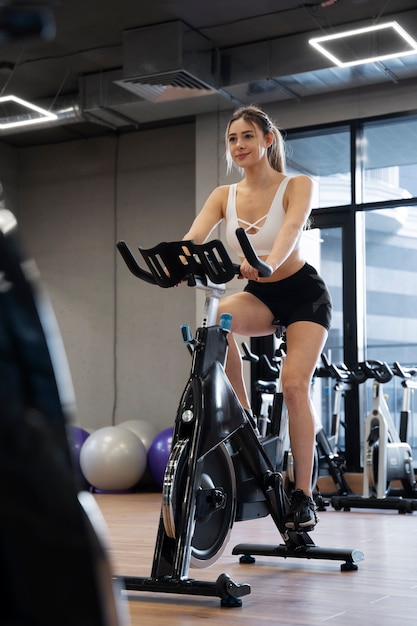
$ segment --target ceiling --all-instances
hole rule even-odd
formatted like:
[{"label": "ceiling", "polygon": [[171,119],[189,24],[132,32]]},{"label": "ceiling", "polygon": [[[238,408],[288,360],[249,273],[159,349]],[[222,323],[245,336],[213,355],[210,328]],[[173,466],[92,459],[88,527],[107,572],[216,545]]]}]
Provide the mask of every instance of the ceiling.
[{"label": "ceiling", "polygon": [[25,128],[0,130],[0,140],[16,148],[131,131],[190,118],[197,114],[230,109],[241,103],[255,102],[262,104],[283,100],[299,100],[320,94],[380,83],[417,85],[417,55],[346,68],[337,67],[307,44],[310,37],[333,33],[346,27],[364,26],[395,20],[417,39],[417,0],[314,0],[304,3],[294,0],[154,0],[150,2],[135,0],[66,0],[32,4],[0,1],[0,97],[13,94],[44,107],[59,116],[56,121]]}]

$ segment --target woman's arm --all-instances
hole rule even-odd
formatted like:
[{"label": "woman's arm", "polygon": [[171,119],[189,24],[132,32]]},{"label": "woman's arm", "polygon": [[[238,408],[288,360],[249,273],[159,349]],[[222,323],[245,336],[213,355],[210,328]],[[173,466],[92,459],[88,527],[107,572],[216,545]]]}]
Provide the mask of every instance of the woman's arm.
[{"label": "woman's arm", "polygon": [[228,186],[219,186],[210,195],[203,206],[201,210],[194,220],[190,228],[183,238],[185,240],[192,240],[199,244],[204,242],[208,237],[212,231],[224,217],[227,200]]},{"label": "woman's arm", "polygon": [[286,214],[283,223],[276,236],[271,253],[267,257],[266,262],[271,265],[274,271],[280,267],[288,258],[296,247],[301,234],[310,215],[313,189],[313,182],[308,176],[300,175],[291,179],[289,183],[284,197]]}]

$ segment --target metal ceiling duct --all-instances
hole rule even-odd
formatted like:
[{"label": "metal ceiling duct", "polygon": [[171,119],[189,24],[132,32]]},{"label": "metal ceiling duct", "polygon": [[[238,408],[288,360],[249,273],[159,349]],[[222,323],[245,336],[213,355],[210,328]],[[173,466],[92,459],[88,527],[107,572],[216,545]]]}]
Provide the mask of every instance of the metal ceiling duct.
[{"label": "metal ceiling duct", "polygon": [[124,55],[123,78],[116,83],[142,98],[154,102],[162,102],[204,95],[215,92],[215,82],[212,70],[213,60],[212,44],[209,40],[179,20],[167,23],[124,31],[123,36]]}]

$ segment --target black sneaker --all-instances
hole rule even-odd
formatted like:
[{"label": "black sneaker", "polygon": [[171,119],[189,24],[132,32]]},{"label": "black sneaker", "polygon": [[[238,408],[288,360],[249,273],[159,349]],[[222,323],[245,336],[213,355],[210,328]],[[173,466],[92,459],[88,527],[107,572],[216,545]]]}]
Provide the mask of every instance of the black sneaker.
[{"label": "black sneaker", "polygon": [[295,490],[292,494],[290,500],[290,506],[285,519],[285,528],[297,531],[308,531],[312,530],[318,521],[318,517],[316,513],[316,506],[314,501],[301,490]]}]

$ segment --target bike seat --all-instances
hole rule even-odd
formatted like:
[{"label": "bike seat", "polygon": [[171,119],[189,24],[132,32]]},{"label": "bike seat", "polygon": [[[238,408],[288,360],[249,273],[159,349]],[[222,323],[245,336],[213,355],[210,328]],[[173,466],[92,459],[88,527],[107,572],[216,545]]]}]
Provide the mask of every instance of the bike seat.
[{"label": "bike seat", "polygon": [[256,383],[256,390],[262,392],[271,394],[275,394],[277,390],[277,385],[276,381],[257,380]]}]

